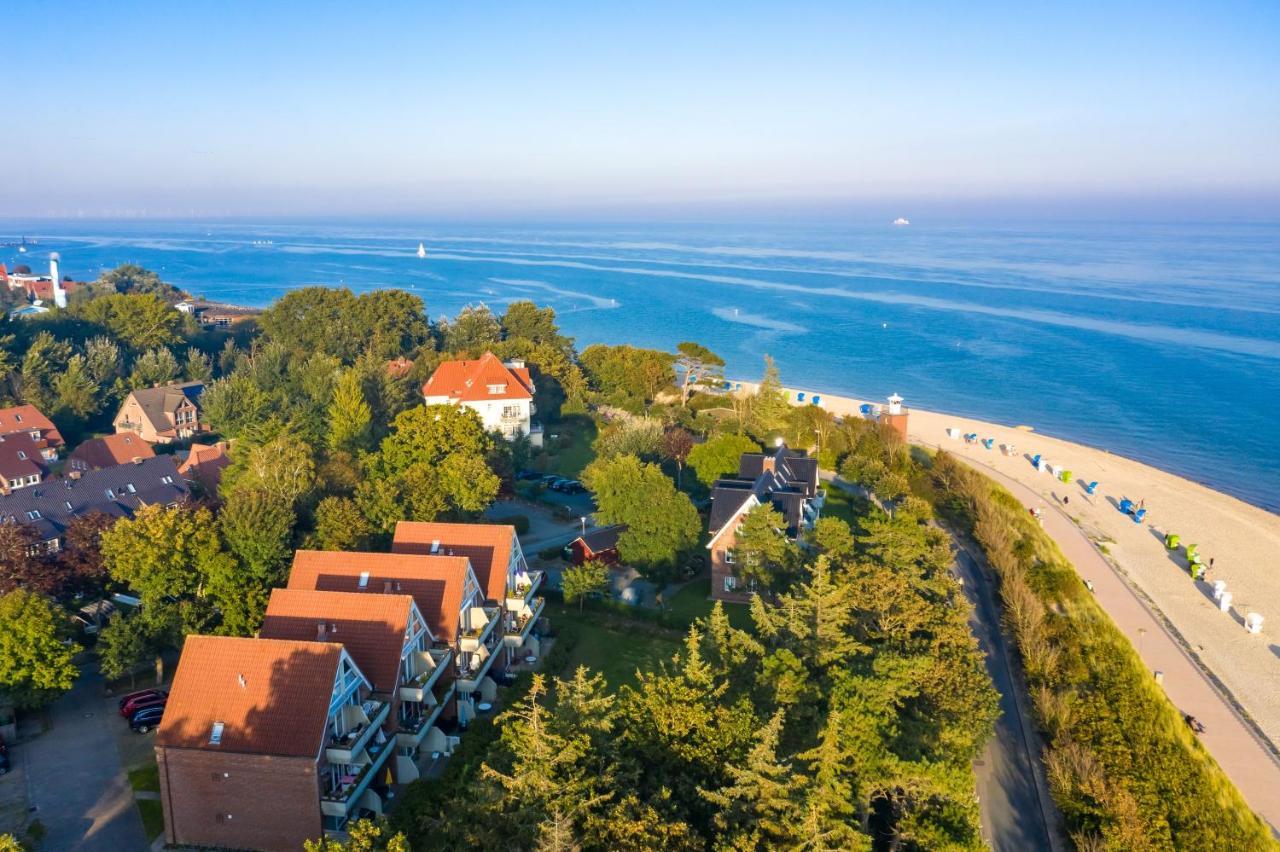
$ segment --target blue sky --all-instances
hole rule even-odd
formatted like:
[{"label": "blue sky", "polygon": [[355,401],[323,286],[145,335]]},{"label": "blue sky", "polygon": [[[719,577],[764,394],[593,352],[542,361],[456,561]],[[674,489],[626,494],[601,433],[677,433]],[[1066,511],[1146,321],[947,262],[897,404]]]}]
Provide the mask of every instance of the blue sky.
[{"label": "blue sky", "polygon": [[1280,215],[1280,3],[1125,4],[544,2],[289,3],[7,3],[4,16],[8,57],[0,74],[7,121],[0,139],[0,216],[89,215],[518,215],[522,213],[958,209],[1178,209]]}]

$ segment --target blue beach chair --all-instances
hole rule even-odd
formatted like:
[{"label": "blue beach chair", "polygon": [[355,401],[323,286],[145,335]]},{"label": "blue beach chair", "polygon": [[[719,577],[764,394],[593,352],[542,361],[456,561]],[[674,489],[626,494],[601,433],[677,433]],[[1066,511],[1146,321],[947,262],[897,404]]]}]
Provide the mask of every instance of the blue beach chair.
[{"label": "blue beach chair", "polygon": [[806,396],[805,392],[797,392],[796,397],[797,402],[803,402]]},{"label": "blue beach chair", "polygon": [[993,438],[989,438],[987,439],[983,439],[981,443],[987,450],[991,450],[993,447],[995,439]]},{"label": "blue beach chair", "polygon": [[1119,510],[1126,514],[1132,514],[1134,505],[1132,501],[1128,499],[1122,499],[1119,504]]},{"label": "blue beach chair", "polygon": [[864,416],[870,416],[873,410],[872,405],[864,403],[859,408],[859,412]]},{"label": "blue beach chair", "polygon": [[1087,494],[1092,495],[1094,494],[1098,484],[1097,480],[1084,484],[1084,489]]},{"label": "blue beach chair", "polygon": [[1031,463],[1036,469],[1040,469],[1041,455],[1036,453],[1031,459]]},{"label": "blue beach chair", "polygon": [[811,404],[817,406],[821,406],[821,397],[818,395],[813,395],[811,398]]},{"label": "blue beach chair", "polygon": [[1133,519],[1134,523],[1141,523],[1147,512],[1148,511],[1144,508],[1136,511],[1133,515]]}]

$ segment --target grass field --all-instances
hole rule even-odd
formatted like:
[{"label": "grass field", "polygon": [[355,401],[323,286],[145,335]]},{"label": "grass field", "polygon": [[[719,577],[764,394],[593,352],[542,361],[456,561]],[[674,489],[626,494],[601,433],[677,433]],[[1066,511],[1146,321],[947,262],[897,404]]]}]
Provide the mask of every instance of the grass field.
[{"label": "grass field", "polygon": [[160,788],[158,773],[158,768],[154,762],[148,765],[129,770],[128,775],[129,783],[134,791],[159,792]]},{"label": "grass field", "polygon": [[634,684],[637,670],[653,671],[662,660],[667,660],[681,647],[682,637],[680,633],[644,621],[628,619],[614,614],[589,611],[579,614],[577,609],[548,602],[548,611],[554,623],[571,624],[579,631],[579,639],[561,676],[568,677],[580,666],[603,673],[612,691],[624,684]]},{"label": "grass field", "polygon": [[594,457],[592,446],[597,431],[594,421],[585,416],[570,416],[546,430],[559,436],[559,441],[564,441],[565,445],[549,455],[548,472],[571,478],[577,478]]},{"label": "grass field", "polygon": [[[686,624],[691,624],[697,619],[706,617],[712,612],[713,602],[710,598],[710,579],[703,575],[689,582],[665,603],[668,612]],[[748,630],[752,628],[749,606],[742,604],[725,603],[725,609],[731,624],[740,629]]]}]

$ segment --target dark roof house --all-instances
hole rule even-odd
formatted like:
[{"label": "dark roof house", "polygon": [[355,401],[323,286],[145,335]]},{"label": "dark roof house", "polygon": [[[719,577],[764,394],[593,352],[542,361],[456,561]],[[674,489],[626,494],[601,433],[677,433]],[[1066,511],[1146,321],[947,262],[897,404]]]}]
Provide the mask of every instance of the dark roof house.
[{"label": "dark roof house", "polygon": [[817,496],[818,476],[818,462],[803,452],[781,445],[771,454],[752,453],[741,456],[738,477],[719,479],[712,488],[709,528],[713,536],[739,515],[751,497],[761,504],[770,503],[786,519],[788,533],[794,537],[805,521],[804,515],[807,502]]}]

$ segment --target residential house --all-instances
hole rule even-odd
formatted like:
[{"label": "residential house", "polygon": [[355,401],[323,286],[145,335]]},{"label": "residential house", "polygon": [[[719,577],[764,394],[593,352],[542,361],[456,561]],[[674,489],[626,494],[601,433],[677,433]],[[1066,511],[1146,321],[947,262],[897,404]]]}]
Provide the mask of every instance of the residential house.
[{"label": "residential house", "polygon": [[49,472],[43,453],[46,448],[43,440],[35,438],[30,432],[16,432],[6,435],[0,435],[0,494],[8,494],[19,489],[32,487],[42,482],[47,476]]},{"label": "residential house", "polygon": [[498,654],[502,608],[488,605],[470,561],[464,556],[424,556],[390,553],[337,552],[297,550],[288,582],[289,589],[352,592],[366,594],[406,594],[412,596],[439,648],[452,649],[455,661],[456,697],[453,707],[446,706],[443,714],[465,725],[496,698],[496,683],[489,675]]},{"label": "residential house", "polygon": [[267,850],[271,852],[292,852],[326,832],[340,833],[359,811],[382,812],[381,798],[371,787],[379,783],[394,746],[381,733],[391,705],[374,697],[371,683],[341,643],[195,635],[187,637],[155,744],[167,844],[187,847]]},{"label": "residential house", "polygon": [[84,472],[73,471],[66,479],[44,481],[33,487],[26,487],[0,497],[0,521],[31,525],[49,552],[60,550],[66,529],[75,518],[96,512],[116,517],[131,516],[140,506],[154,504],[175,506],[186,500],[189,492],[185,482],[179,474],[171,456],[163,455],[128,464]]},{"label": "residential house", "polygon": [[41,448],[41,454],[46,461],[55,461],[58,456],[58,450],[65,444],[62,437],[52,422],[33,405],[24,404],[16,406],[0,409],[0,436],[21,432],[29,433],[33,439],[43,442]]},{"label": "residential house", "polygon": [[149,443],[167,444],[192,437],[206,430],[200,419],[201,413],[199,399],[205,387],[202,382],[195,381],[134,390],[126,398],[114,420],[116,433],[133,432]]},{"label": "residential house", "polygon": [[523,361],[515,360],[504,363],[487,351],[480,359],[469,361],[448,361],[441,363],[422,388],[426,405],[447,404],[462,405],[478,413],[487,430],[500,432],[508,440],[527,435],[536,447],[542,444],[542,426],[531,421],[536,409],[533,402],[534,386],[529,370]]},{"label": "residential house", "polygon": [[154,457],[155,453],[151,446],[133,432],[123,432],[89,440],[82,443],[68,456],[67,470],[87,471],[115,466]]},{"label": "residential house", "polygon": [[779,445],[773,453],[752,453],[741,455],[738,476],[718,480],[712,488],[709,524],[713,599],[746,603],[755,591],[754,581],[743,583],[735,572],[734,559],[735,536],[744,515],[756,506],[769,504],[781,514],[785,522],[785,534],[797,540],[817,519],[823,500],[818,488],[818,462],[804,452]]},{"label": "residential house", "polygon": [[572,563],[578,566],[590,561],[599,561],[607,565],[617,564],[619,557],[617,548],[620,536],[627,529],[626,525],[615,525],[597,529],[580,536],[568,545]]},{"label": "residential house", "polygon": [[448,739],[435,724],[453,695],[452,648],[435,648],[435,638],[410,594],[375,594],[294,589],[274,589],[259,634],[262,638],[341,643],[368,679],[373,698],[390,703],[391,709],[383,726],[384,736],[395,739],[396,757],[388,762],[398,783],[407,783],[420,777],[415,759],[421,746],[426,752],[444,753],[449,750]]},{"label": "residential house", "polygon": [[468,558],[477,578],[487,605],[501,608],[503,621],[502,642],[505,652],[496,669],[499,673],[516,660],[540,655],[539,641],[533,633],[545,607],[545,599],[536,595],[543,581],[543,572],[530,570],[519,542],[514,526],[499,524],[474,524],[400,521],[396,524],[391,551],[403,554],[464,556]]},{"label": "residential house", "polygon": [[232,463],[227,453],[227,443],[219,442],[212,445],[192,443],[186,458],[177,469],[189,482],[198,483],[204,490],[206,494],[216,495],[223,470]]}]

